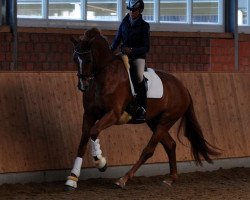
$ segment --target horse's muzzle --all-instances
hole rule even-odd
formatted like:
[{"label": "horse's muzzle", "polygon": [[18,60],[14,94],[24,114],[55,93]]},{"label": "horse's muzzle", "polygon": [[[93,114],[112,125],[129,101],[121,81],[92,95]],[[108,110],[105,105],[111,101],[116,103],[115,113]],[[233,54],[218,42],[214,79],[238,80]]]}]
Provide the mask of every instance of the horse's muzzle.
[{"label": "horse's muzzle", "polygon": [[89,87],[89,81],[81,79],[79,79],[78,84],[78,89],[82,91],[83,92],[85,92]]}]

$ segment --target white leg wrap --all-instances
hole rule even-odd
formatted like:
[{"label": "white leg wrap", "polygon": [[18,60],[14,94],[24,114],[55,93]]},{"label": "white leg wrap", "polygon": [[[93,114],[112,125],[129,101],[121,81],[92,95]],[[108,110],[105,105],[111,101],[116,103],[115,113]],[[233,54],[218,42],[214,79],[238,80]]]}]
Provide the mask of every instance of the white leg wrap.
[{"label": "white leg wrap", "polygon": [[72,180],[67,180],[65,184],[65,185],[75,188],[77,188],[77,182]]},{"label": "white leg wrap", "polygon": [[104,157],[102,157],[102,152],[100,148],[100,143],[99,145],[100,140],[98,139],[97,138],[94,142],[91,138],[91,149],[92,155],[93,157],[97,157],[99,159],[96,161],[94,161],[96,167],[100,169],[101,168],[103,168],[106,164],[106,158]]},{"label": "white leg wrap", "polygon": [[99,169],[103,168],[106,164],[106,158],[101,156],[100,154],[98,157],[97,155],[98,159],[97,161],[94,161],[96,167]]},{"label": "white leg wrap", "polygon": [[95,157],[96,156],[97,158],[99,154],[100,155],[102,154],[102,150],[101,152],[99,141],[101,140],[97,139],[94,141],[91,139],[91,148],[92,156]]},{"label": "white leg wrap", "polygon": [[77,188],[77,183],[79,175],[80,177],[80,172],[82,164],[82,158],[78,157],[75,160],[73,168],[71,171],[71,173],[72,173],[78,177],[70,176],[68,176],[67,180],[65,184],[65,185],[75,188]]},{"label": "white leg wrap", "polygon": [[80,176],[80,172],[82,164],[82,158],[78,157],[75,159],[75,160],[73,168],[71,171],[71,173],[75,174],[78,178]]}]

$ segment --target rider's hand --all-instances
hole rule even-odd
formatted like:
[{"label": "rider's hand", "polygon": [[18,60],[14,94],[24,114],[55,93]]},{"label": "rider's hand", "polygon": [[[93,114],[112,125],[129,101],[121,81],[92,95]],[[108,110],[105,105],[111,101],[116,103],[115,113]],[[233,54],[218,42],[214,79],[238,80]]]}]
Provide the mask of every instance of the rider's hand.
[{"label": "rider's hand", "polygon": [[123,47],[122,49],[122,53],[128,55],[131,53],[132,49],[132,48],[127,47]]}]

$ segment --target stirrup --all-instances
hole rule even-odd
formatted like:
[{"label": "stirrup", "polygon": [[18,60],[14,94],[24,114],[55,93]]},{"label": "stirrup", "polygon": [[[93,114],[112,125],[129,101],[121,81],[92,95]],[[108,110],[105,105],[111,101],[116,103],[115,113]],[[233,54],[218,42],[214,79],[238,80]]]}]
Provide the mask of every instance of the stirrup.
[{"label": "stirrup", "polygon": [[142,107],[138,107],[136,111],[135,121],[136,120],[138,122],[142,122],[146,121],[146,110]]}]

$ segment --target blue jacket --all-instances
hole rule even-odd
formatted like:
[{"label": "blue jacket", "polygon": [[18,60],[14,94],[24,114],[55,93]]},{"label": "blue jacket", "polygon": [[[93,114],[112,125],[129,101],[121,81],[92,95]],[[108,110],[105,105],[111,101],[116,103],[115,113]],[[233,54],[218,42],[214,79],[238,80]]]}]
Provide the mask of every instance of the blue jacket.
[{"label": "blue jacket", "polygon": [[149,24],[142,19],[142,15],[140,15],[139,19],[132,25],[131,25],[129,17],[130,17],[128,13],[124,18],[120,25],[113,42],[111,46],[111,50],[115,50],[120,44],[122,42],[121,48],[122,47],[128,47],[132,48],[132,52],[128,55],[130,59],[144,58],[145,60],[146,56],[146,53],[149,51],[150,45],[149,39],[150,35],[150,28]]}]

